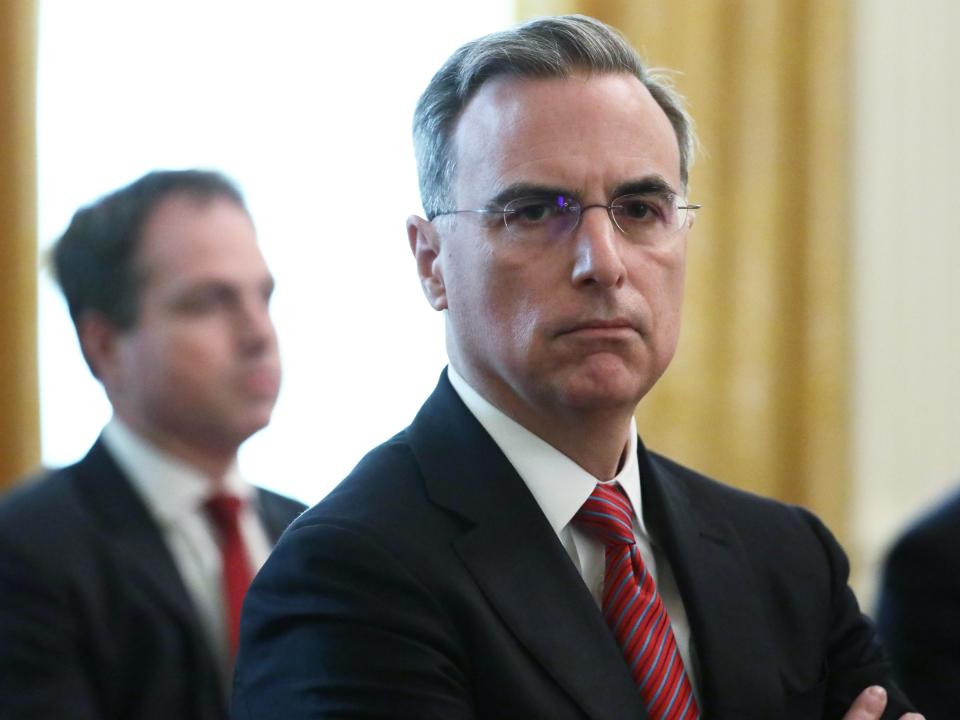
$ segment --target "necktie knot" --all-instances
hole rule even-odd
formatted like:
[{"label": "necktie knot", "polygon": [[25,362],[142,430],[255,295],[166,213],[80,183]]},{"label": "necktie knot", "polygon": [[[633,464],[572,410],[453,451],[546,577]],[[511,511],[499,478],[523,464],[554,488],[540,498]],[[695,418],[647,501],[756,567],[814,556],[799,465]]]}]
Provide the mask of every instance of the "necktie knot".
[{"label": "necktie knot", "polygon": [[205,509],[213,522],[221,533],[229,532],[238,526],[240,513],[243,506],[243,500],[237,496],[224,494],[217,494],[208,498],[205,502]]},{"label": "necktie knot", "polygon": [[633,512],[630,502],[619,485],[606,485],[598,483],[590,496],[573,518],[573,522],[582,529],[592,534],[604,543],[606,547],[629,545],[635,544],[632,524]]}]

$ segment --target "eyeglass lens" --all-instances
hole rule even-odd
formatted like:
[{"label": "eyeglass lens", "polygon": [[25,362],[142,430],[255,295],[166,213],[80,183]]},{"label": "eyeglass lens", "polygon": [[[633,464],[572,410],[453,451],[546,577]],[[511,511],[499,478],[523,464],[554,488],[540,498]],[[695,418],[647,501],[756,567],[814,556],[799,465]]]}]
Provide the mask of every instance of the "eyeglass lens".
[{"label": "eyeglass lens", "polygon": [[615,225],[624,235],[633,240],[652,244],[668,238],[683,226],[686,220],[687,211],[673,194],[665,193],[647,193],[622,196],[613,200],[609,206],[600,204],[583,206],[576,198],[560,195],[525,197],[512,200],[506,204],[503,211],[505,224],[509,232],[520,239],[542,240],[561,239],[573,231],[579,224],[582,213],[591,208],[606,209]]}]

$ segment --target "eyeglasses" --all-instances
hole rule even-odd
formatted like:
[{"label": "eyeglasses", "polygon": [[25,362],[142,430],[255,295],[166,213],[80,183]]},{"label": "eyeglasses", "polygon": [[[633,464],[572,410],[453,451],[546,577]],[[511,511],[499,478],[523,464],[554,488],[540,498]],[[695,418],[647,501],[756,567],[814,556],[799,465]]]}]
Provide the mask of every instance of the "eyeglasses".
[{"label": "eyeglasses", "polygon": [[453,210],[437,213],[434,217],[453,214],[470,213],[502,216],[505,226],[510,235],[519,241],[548,243],[564,239],[577,228],[585,211],[592,208],[606,209],[614,226],[631,241],[648,246],[658,246],[668,240],[686,225],[690,211],[700,209],[702,205],[692,204],[670,192],[652,192],[626,195],[615,198],[609,205],[599,204],[582,205],[577,198],[561,194],[549,194],[517,198],[506,203],[502,209]]}]

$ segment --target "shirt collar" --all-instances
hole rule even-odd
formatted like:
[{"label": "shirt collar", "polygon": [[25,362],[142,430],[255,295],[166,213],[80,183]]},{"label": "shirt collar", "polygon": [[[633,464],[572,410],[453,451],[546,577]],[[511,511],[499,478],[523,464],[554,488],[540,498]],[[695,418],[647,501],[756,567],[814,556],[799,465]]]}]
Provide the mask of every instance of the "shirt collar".
[{"label": "shirt collar", "polygon": [[[135,432],[115,415],[104,428],[102,438],[109,451],[147,505],[158,522],[163,526],[173,525],[186,514],[197,512],[212,493],[213,483],[195,467],[160,449]],[[249,501],[254,497],[255,488],[243,479],[235,462],[223,477],[222,491]]]},{"label": "shirt collar", "polygon": [[[561,533],[593,491],[598,480],[563,453],[509,417],[477,392],[452,366],[448,366],[448,376],[453,387],[466,406],[496,443],[525,483],[556,533]],[[647,535],[643,520],[639,467],[637,456],[637,435],[635,419],[631,419],[625,462],[617,476],[604,484],[617,483],[623,488],[632,505],[640,531]]]}]

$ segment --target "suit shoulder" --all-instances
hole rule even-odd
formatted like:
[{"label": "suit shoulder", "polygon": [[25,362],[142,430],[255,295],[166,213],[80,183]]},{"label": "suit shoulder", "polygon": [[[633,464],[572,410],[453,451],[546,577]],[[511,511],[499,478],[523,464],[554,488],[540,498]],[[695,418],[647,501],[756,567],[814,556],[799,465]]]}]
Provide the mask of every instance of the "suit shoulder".
[{"label": "suit shoulder", "polygon": [[409,510],[423,494],[420,470],[406,436],[406,431],[402,431],[390,439],[368,452],[345,478],[322,500],[298,518],[298,524],[333,517],[359,520],[368,519],[400,507]]},{"label": "suit shoulder", "polygon": [[960,492],[956,492],[936,505],[913,524],[906,534],[921,537],[927,537],[938,539],[947,537],[956,538],[960,537]]},{"label": "suit shoulder", "polygon": [[84,516],[83,501],[70,468],[64,468],[32,477],[0,498],[0,563],[20,563],[32,573],[50,572],[56,574],[76,564],[76,560],[84,554],[90,546],[89,525]]},{"label": "suit shoulder", "polygon": [[797,507],[778,500],[732,486],[681,464],[674,460],[654,452],[650,452],[651,459],[655,468],[665,472],[669,476],[686,484],[699,493],[704,493],[712,499],[747,508],[756,508],[760,510],[793,512]]},{"label": "suit shoulder", "polygon": [[654,456],[652,461],[666,484],[675,483],[680,486],[678,494],[683,500],[682,506],[698,517],[702,531],[720,538],[737,538],[757,576],[777,585],[800,583],[806,590],[797,587],[798,597],[814,587],[821,589],[824,597],[836,598],[846,592],[849,572],[849,562],[845,552],[831,532],[815,514],[804,508],[726,485],[661,456]]},{"label": "suit shoulder", "polygon": [[960,555],[960,491],[950,496],[923,515],[907,528],[894,544],[890,554],[890,562],[903,562],[910,563],[914,560],[923,560],[933,557],[942,557],[949,554]]},{"label": "suit shoulder", "polygon": [[773,535],[809,536],[812,531],[821,542],[825,541],[832,545],[836,542],[830,532],[813,512],[805,508],[729,485],[698,472],[664,456],[650,452],[651,460],[655,468],[674,481],[682,484],[688,496],[697,498],[698,502],[710,507],[715,514],[732,522],[748,540],[752,535],[755,539],[768,539]]},{"label": "suit shoulder", "polygon": [[14,527],[26,529],[32,527],[38,527],[47,533],[53,531],[67,519],[75,515],[79,499],[71,467],[42,472],[26,479],[19,485],[9,490],[0,500],[0,527]]}]

